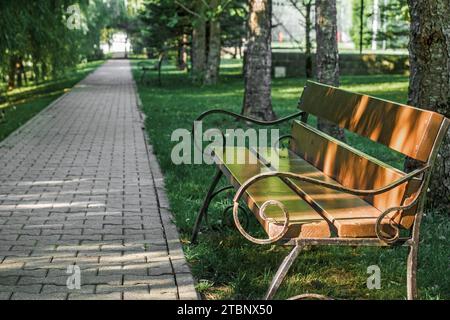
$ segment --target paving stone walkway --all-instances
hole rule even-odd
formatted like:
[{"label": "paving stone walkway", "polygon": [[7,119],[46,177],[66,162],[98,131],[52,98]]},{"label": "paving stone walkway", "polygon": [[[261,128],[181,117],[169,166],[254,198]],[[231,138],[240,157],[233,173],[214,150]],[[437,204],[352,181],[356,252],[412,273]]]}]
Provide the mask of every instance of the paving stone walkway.
[{"label": "paving stone walkway", "polygon": [[177,231],[172,222],[161,173],[150,146],[146,143],[137,95],[132,78],[130,63],[125,60],[109,61],[0,144],[0,299],[197,299],[193,279],[184,257]]}]

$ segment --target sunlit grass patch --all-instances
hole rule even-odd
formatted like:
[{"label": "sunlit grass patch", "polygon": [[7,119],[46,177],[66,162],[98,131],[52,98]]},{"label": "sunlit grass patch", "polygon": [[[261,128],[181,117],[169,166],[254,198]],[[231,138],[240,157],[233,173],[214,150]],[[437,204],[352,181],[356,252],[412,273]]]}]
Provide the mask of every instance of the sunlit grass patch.
[{"label": "sunlit grass patch", "polygon": [[53,80],[37,85],[32,85],[10,91],[6,93],[6,102],[0,105],[0,142],[10,134],[29,120],[46,107],[53,101],[63,94],[71,90],[71,88],[103,63],[103,61],[96,61],[80,65],[77,69],[68,72],[65,77],[58,80]]}]

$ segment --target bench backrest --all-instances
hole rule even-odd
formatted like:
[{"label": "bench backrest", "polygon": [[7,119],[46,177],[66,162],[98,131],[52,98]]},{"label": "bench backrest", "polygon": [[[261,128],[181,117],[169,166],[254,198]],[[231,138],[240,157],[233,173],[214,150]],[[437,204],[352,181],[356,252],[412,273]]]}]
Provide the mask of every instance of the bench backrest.
[{"label": "bench backrest", "polygon": [[343,128],[382,144],[405,155],[422,162],[427,162],[444,118],[445,117],[437,113],[360,94],[354,93],[309,81],[300,101],[299,108],[308,113],[336,124]]},{"label": "bench backrest", "polygon": [[[444,122],[448,125],[446,118],[437,113],[342,90],[310,81],[305,89],[299,104],[301,110],[318,117],[327,120],[359,135],[385,145],[394,150],[422,162],[429,161]],[[348,188],[363,189],[376,189],[387,185],[401,178],[405,173],[383,162],[353,148],[304,123],[296,121],[293,125],[291,149],[299,155],[329,176]],[[416,195],[421,184],[421,180],[416,178],[408,183],[400,186],[384,194],[364,198],[381,211],[404,204],[405,200]],[[398,220],[405,228],[410,228],[413,223],[417,207],[402,213]]]}]

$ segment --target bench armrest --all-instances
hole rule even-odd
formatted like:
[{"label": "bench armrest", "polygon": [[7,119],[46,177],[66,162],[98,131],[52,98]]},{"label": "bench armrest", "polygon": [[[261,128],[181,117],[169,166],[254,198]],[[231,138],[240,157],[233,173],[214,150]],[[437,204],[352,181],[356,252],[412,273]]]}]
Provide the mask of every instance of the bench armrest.
[{"label": "bench armrest", "polygon": [[377,218],[375,229],[377,237],[382,241],[389,244],[394,244],[400,237],[400,231],[397,225],[393,223],[394,217],[391,217],[390,222],[391,228],[395,229],[396,233],[393,237],[385,233],[382,229],[382,222],[386,217],[389,214],[393,212],[397,212],[397,214],[402,211],[411,209],[418,203],[422,193],[425,186],[425,181],[423,181],[419,189],[414,198],[408,201],[408,204],[401,206],[393,207],[386,210]]},{"label": "bench armrest", "polygon": [[235,118],[240,120],[244,120],[255,124],[269,126],[278,124],[294,119],[306,113],[302,111],[300,111],[294,114],[272,121],[263,121],[255,119],[235,113],[230,111],[219,109],[212,109],[201,114],[195,121],[197,122],[202,120],[206,117],[213,114],[222,114],[234,117]]},{"label": "bench armrest", "polygon": [[[195,123],[200,121],[210,115],[215,114],[222,114],[230,116],[240,120],[244,120],[255,124],[267,126],[279,124],[296,118],[305,114],[303,111],[299,111],[291,115],[272,121],[262,121],[258,120],[229,111],[220,109],[213,109],[203,113],[195,120],[191,130],[192,136],[194,136]],[[198,145],[196,140],[194,138],[194,145],[198,150],[202,150],[200,146]],[[223,131],[222,134],[223,136]]]},{"label": "bench armrest", "polygon": [[[289,214],[285,208],[280,202],[270,200],[263,205],[259,212],[262,219],[269,220],[264,213],[265,209],[268,205],[276,205],[281,208],[286,219],[283,230],[276,236],[267,240],[260,240],[254,238],[244,231],[239,221],[238,214],[238,208],[239,202],[242,196],[249,187],[258,181],[262,180],[269,177],[277,177],[298,180],[317,185],[330,189],[344,192],[358,196],[366,196],[383,194],[407,182],[430,169],[429,164],[408,174],[394,182],[381,188],[368,190],[354,189],[308,177],[303,175],[287,172],[268,172],[259,174],[251,178],[241,185],[233,200],[234,206],[233,214],[235,223],[238,229],[245,238],[255,243],[262,244],[267,244],[276,242],[281,239],[286,234],[289,221]],[[382,241],[391,244],[397,241],[399,237],[399,228],[392,224],[391,218],[391,225],[396,231],[396,235],[393,237],[386,234],[382,231],[381,223],[389,213],[397,211],[407,210],[413,207],[419,200],[425,184],[425,178],[421,186],[414,199],[410,200],[407,205],[390,208],[385,211],[378,217],[376,225],[376,233],[378,238]]]},{"label": "bench armrest", "polygon": [[240,188],[235,196],[234,201],[240,198],[245,191],[254,183],[260,180],[270,177],[288,178],[298,180],[317,185],[330,189],[347,193],[358,196],[367,196],[383,194],[409,181],[430,169],[430,165],[427,165],[422,168],[415,170],[394,182],[381,188],[368,190],[348,188],[337,184],[330,183],[320,180],[308,177],[303,175],[290,172],[277,172],[275,171],[262,173],[255,176],[246,181]]}]

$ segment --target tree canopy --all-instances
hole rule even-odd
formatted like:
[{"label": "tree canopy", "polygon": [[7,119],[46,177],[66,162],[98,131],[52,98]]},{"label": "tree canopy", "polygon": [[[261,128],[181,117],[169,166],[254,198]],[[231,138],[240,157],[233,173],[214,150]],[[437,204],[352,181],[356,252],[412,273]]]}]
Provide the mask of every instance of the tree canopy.
[{"label": "tree canopy", "polygon": [[130,8],[135,7],[135,1],[129,1],[127,8],[123,0],[82,0],[75,4],[71,1],[67,0],[37,1],[17,0],[5,0],[0,3],[0,60],[0,72],[3,78],[8,77],[10,88],[20,84],[20,76],[16,79],[16,74],[27,65],[33,69],[35,80],[43,79],[50,76],[56,77],[81,61],[102,58],[100,47],[101,42],[110,36],[108,31],[115,28],[122,29],[129,27]]}]

